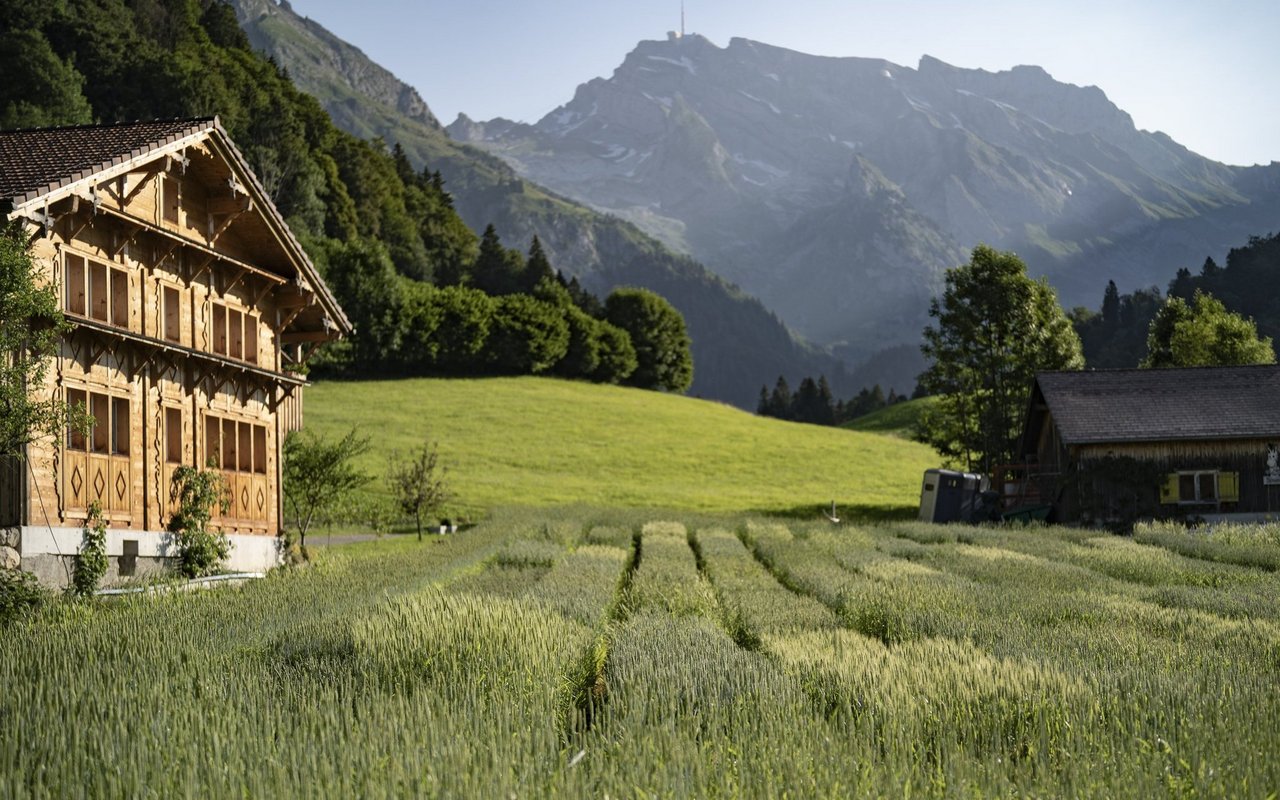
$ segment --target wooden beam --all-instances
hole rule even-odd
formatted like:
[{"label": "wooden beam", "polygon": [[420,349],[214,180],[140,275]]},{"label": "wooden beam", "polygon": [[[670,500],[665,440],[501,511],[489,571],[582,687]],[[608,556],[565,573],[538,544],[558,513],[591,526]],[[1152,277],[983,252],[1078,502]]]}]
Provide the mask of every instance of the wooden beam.
[{"label": "wooden beam", "polygon": [[235,277],[225,284],[221,292],[223,296],[229,293],[239,285],[248,274],[246,270],[241,269],[236,272]]},{"label": "wooden beam", "polygon": [[[131,175],[140,174],[144,176],[135,187],[126,194],[120,201],[122,206],[128,205],[162,170],[154,164],[148,168],[127,173]],[[120,179],[124,181],[125,177]]]},{"label": "wooden beam", "polygon": [[231,215],[236,215],[253,210],[252,200],[246,196],[233,196],[231,197],[212,197],[207,202],[207,208],[209,213],[216,216]]},{"label": "wooden beam", "polygon": [[264,282],[259,290],[252,298],[252,305],[256,308],[260,306],[265,298],[270,292],[274,288],[273,285]]},{"label": "wooden beam", "polygon": [[263,279],[278,285],[290,283],[290,279],[251,265],[208,247],[198,242],[169,231],[154,224],[114,209],[106,208],[103,212],[128,223],[140,230],[171,240],[176,240],[186,248],[203,254],[230,266],[246,270]]},{"label": "wooden beam", "polygon": [[218,240],[227,230],[247,209],[244,209],[230,214],[221,222],[214,225],[214,214],[209,215],[210,227],[208,239],[208,244],[211,248],[216,244]]},{"label": "wooden beam", "polygon": [[331,341],[338,337],[326,331],[299,331],[297,332],[282,333],[280,337],[282,344],[288,345],[310,343],[323,343]]}]

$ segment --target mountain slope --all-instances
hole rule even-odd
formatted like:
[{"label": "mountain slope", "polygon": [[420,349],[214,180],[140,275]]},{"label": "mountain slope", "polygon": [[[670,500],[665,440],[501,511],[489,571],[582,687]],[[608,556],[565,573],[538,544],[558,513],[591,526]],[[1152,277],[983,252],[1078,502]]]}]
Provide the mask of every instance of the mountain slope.
[{"label": "mountain slope", "polygon": [[784,374],[797,381],[802,375],[826,373],[838,391],[852,392],[841,361],[799,341],[762,304],[686,256],[678,256],[628,222],[590,210],[529,183],[498,158],[449,139],[416,92],[318,24],[295,13],[289,5],[268,0],[233,0],[232,4],[250,41],[287,70],[298,87],[317,98],[341,128],[363,137],[375,137],[400,144],[414,164],[440,171],[463,219],[477,231],[492,222],[509,246],[525,247],[536,233],[556,267],[580,277],[588,288],[604,293],[619,285],[637,285],[663,293],[685,316],[693,342],[695,377],[693,393],[752,408],[760,385]]},{"label": "mountain slope", "polygon": [[[738,38],[723,48],[695,35],[640,43],[610,77],[581,84],[572,100],[531,125],[458,119],[447,130],[500,155],[523,174],[575,199],[629,218],[762,298],[801,333],[824,342],[857,341],[869,347],[916,339],[926,297],[935,288],[939,270],[979,241],[1017,250],[1036,271],[1059,278],[1072,301],[1088,298],[1111,277],[1140,281],[1168,273],[1169,243],[1202,259],[1206,252],[1229,245],[1236,221],[1264,218],[1278,207],[1274,179],[1280,167],[1232,168],[1194,154],[1163,134],[1141,131],[1099,89],[1059,83],[1037,66],[996,73],[957,68],[926,55],[915,70],[878,59],[816,57]],[[867,198],[859,215],[845,209],[850,195],[864,195],[867,174],[884,190]],[[817,303],[789,297],[799,283]]]}]

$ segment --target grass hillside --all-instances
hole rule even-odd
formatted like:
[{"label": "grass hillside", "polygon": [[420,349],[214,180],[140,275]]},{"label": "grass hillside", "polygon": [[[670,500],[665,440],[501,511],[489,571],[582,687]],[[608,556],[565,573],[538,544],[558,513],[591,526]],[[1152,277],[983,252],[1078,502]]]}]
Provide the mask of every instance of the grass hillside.
[{"label": "grass hillside", "polygon": [[918,421],[922,413],[936,402],[936,398],[926,397],[891,405],[845,423],[841,426],[849,430],[869,433],[888,434],[906,439],[912,439]]},{"label": "grass hillside", "polygon": [[936,456],[928,447],[892,437],[764,419],[719,403],[624,388],[538,378],[499,378],[474,380],[444,379],[318,383],[306,390],[307,429],[329,436],[340,436],[354,424],[373,439],[373,450],[362,458],[362,466],[381,477],[392,450],[408,451],[429,436],[437,440],[459,502],[470,510],[513,504],[542,506],[581,503],[599,506],[662,507],[694,510],[792,512],[811,514],[834,499],[843,511],[879,515],[916,506],[921,471],[936,464]]}]

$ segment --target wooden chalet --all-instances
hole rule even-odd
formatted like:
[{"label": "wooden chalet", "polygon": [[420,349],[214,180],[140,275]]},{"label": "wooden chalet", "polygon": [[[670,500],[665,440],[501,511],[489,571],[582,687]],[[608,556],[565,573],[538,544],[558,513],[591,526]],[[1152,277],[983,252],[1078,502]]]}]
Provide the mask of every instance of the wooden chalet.
[{"label": "wooden chalet", "polygon": [[1058,521],[1100,524],[1131,521],[1138,518],[1259,518],[1280,513],[1280,366],[1144,369],[1040,373],[1034,383],[1021,448],[1025,474],[1011,477],[1034,500],[1052,503]]},{"label": "wooden chalet", "polygon": [[25,222],[37,262],[57,289],[72,328],[41,391],[84,407],[96,420],[91,432],[30,446],[25,462],[7,465],[0,486],[0,554],[51,583],[66,582],[68,557],[78,550],[88,507],[96,500],[108,521],[109,578],[139,574],[162,565],[168,554],[171,474],[178,465],[217,466],[230,492],[231,509],[214,520],[233,542],[232,569],[262,569],[279,558],[275,536],[281,528],[281,442],[287,431],[301,425],[302,364],[316,347],[350,332],[351,325],[219,121],[211,118],[0,132],[0,214]]}]

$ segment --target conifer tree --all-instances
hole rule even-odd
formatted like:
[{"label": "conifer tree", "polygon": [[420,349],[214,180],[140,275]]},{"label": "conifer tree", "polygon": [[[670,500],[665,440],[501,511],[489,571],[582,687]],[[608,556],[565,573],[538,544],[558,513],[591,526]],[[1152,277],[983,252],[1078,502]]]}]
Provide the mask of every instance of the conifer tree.
[{"label": "conifer tree", "polygon": [[788,384],[784,376],[780,375],[777,380],[769,401],[770,413],[769,415],[780,419],[790,419],[793,398]]},{"label": "conifer tree", "polygon": [[551,281],[555,279],[556,275],[547,257],[539,239],[535,233],[532,240],[521,281],[525,292],[530,293],[544,280]]},{"label": "conifer tree", "polygon": [[524,267],[522,259],[518,252],[511,251],[503,246],[493,225],[489,224],[482,235],[477,259],[472,270],[472,285],[489,295],[496,296],[514,293],[520,289],[520,278]]},{"label": "conifer tree", "polygon": [[1120,320],[1120,296],[1114,280],[1110,280],[1105,291],[1101,311],[1103,324],[1110,328],[1118,327]]}]

